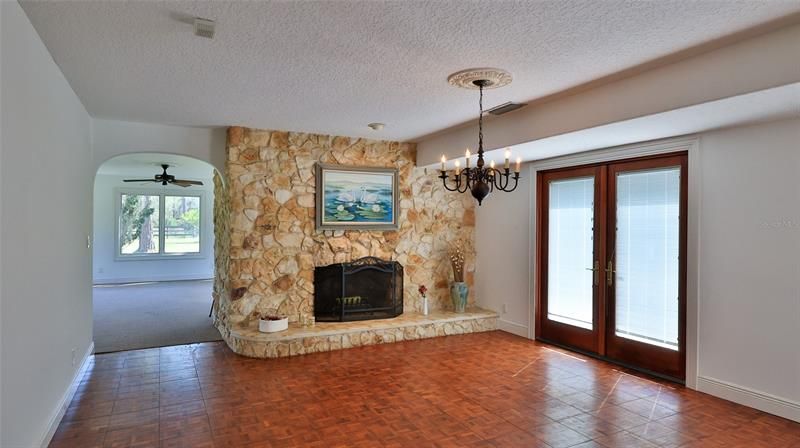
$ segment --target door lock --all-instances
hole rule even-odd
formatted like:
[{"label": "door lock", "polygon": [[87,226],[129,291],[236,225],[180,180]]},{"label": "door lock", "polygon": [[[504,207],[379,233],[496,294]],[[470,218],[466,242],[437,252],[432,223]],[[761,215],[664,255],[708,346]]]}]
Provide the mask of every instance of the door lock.
[{"label": "door lock", "polygon": [[616,272],[613,268],[613,261],[609,260],[607,264],[607,267],[605,271],[606,273],[607,286],[611,287],[612,286],[613,286],[614,275]]}]

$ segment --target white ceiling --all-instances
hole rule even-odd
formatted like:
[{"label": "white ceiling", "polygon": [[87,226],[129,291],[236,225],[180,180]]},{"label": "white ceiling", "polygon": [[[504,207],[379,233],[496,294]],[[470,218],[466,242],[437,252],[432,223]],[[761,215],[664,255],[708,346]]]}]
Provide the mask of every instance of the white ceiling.
[{"label": "white ceiling", "polygon": [[214,167],[206,162],[184,156],[170,154],[152,153],[135,153],[115,157],[103,163],[98,170],[98,175],[105,175],[124,176],[140,178],[151,178],[156,174],[162,174],[161,164],[169,164],[168,173],[180,179],[191,180],[207,180],[213,177]]},{"label": "white ceiling", "polygon": [[[54,58],[92,116],[133,121],[201,126],[238,125],[408,141],[476,118],[477,93],[449,87],[446,75],[461,69],[478,66],[495,66],[509,70],[515,78],[510,86],[486,93],[486,107],[510,101],[529,101],[800,11],[800,2],[771,0],[547,1],[447,1],[139,2],[22,2],[23,7]],[[186,19],[196,16],[217,20],[217,36],[212,40],[195,37]],[[387,122],[384,131],[370,131],[367,122]]]}]

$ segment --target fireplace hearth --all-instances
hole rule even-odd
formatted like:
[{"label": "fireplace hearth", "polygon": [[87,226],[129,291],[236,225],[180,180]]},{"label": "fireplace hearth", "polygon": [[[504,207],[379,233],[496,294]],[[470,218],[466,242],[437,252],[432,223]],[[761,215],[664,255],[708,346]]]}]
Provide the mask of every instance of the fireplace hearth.
[{"label": "fireplace hearth", "polygon": [[334,264],[315,268],[314,283],[314,311],[316,322],[337,322],[392,318],[403,314],[403,266],[395,261],[387,261],[372,257],[365,257],[349,263]]}]

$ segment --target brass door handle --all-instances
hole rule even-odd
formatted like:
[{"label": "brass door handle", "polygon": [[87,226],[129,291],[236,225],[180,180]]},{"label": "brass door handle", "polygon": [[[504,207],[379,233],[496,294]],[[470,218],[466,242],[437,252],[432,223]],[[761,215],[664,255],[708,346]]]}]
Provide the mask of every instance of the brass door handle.
[{"label": "brass door handle", "polygon": [[605,270],[606,272],[606,276],[607,284],[609,287],[614,285],[613,284],[614,274],[615,273],[617,272],[613,269],[613,261],[609,260],[607,264],[607,266]]},{"label": "brass door handle", "polygon": [[599,261],[595,259],[594,263],[594,267],[592,268],[584,268],[587,270],[593,271],[593,282],[594,286],[598,286],[599,284],[599,275],[600,268]]}]

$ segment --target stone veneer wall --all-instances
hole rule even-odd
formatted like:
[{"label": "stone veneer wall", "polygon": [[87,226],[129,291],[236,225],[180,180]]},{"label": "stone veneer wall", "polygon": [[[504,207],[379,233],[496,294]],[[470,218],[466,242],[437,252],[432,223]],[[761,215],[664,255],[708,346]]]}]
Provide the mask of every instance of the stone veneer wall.
[{"label": "stone veneer wall", "polygon": [[220,312],[220,305],[228,302],[230,297],[230,206],[229,193],[227,188],[218,172],[214,169],[214,217],[213,215],[215,241],[214,245],[215,257],[214,268],[215,272],[212,296],[214,317],[218,327],[225,325],[224,319],[228,316]]},{"label": "stone veneer wall", "polygon": [[[452,275],[447,254],[448,249],[457,243],[467,248],[466,281],[472,286],[474,278],[474,202],[469,195],[447,192],[442,188],[436,172],[415,168],[415,144],[232,127],[228,129],[227,156],[227,172],[230,213],[230,295],[221,294],[217,319],[224,334],[233,325],[248,321],[254,311],[277,310],[296,322],[300,316],[313,316],[313,267],[352,260],[368,255],[399,261],[405,268],[405,312],[421,309],[418,285],[426,284],[431,309],[451,309],[448,287]],[[315,231],[315,166],[316,162],[349,165],[399,168],[400,231]],[[472,292],[469,301],[474,304]]]}]

